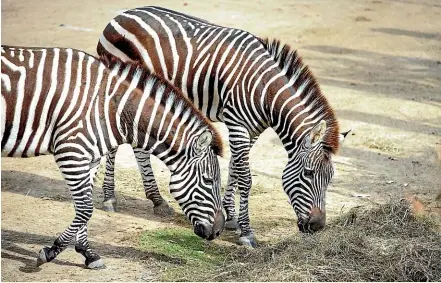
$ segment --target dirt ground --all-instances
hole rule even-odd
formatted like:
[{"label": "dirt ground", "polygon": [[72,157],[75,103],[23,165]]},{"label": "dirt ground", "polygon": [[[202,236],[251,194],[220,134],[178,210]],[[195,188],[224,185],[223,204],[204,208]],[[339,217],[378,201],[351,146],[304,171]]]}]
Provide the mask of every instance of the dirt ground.
[{"label": "dirt ground", "polygon": [[[125,9],[150,5],[159,5],[203,18],[218,24],[247,30],[261,37],[274,37],[297,48],[318,79],[323,91],[336,111],[342,130],[353,129],[336,159],[337,173],[327,195],[327,209],[329,218],[353,206],[416,195],[427,212],[438,212],[441,204],[434,200],[441,190],[441,2],[437,0],[379,0],[372,1],[332,0],[304,1],[296,0],[264,1],[160,1],[114,1],[2,0],[1,15],[2,24],[1,43],[9,45],[73,47],[96,55],[95,48],[100,32],[112,18]],[[41,269],[34,268],[36,252],[44,245],[50,245],[72,220],[74,213],[72,201],[51,156],[28,159],[1,158],[1,281],[122,281],[149,281],[158,278],[153,267],[145,264],[146,255],[137,248],[139,234],[146,230],[183,224],[182,217],[160,218],[153,215],[152,204],[145,199],[133,155],[125,146],[117,155],[117,168],[126,174],[117,175],[120,210],[116,213],[108,213],[96,208],[90,224],[91,245],[102,255],[108,268],[93,272],[83,268],[83,258],[72,249],[65,250],[53,263],[43,265]],[[251,203],[251,223],[259,240],[269,241],[297,232],[294,214],[281,187],[281,174],[286,161],[285,152],[273,130],[266,130],[252,150],[251,157],[253,184]],[[167,191],[168,170],[154,158],[154,168],[161,190]],[[221,161],[223,184],[226,183],[229,152]],[[96,207],[100,208],[102,200],[101,188],[95,190]],[[169,194],[164,193],[165,198],[179,211]],[[222,125],[218,125],[227,143],[226,128]],[[218,241],[232,241],[227,232]]]}]

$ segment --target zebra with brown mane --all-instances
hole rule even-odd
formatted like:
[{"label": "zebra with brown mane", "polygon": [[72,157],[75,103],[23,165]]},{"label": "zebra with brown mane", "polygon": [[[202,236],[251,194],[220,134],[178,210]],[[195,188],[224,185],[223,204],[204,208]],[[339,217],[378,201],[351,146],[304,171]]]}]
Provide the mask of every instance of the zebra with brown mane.
[{"label": "zebra with brown mane", "polygon": [[[240,242],[254,247],[255,242],[249,219],[248,200],[252,183],[249,162],[250,149],[261,133],[271,127],[278,135],[288,153],[288,162],[283,173],[283,188],[298,217],[298,226],[301,231],[317,231],[325,227],[325,193],[334,173],[332,157],[338,151],[339,143],[347,134],[340,134],[337,120],[333,111],[310,70],[303,62],[299,54],[287,45],[281,47],[279,41],[262,40],[246,31],[216,25],[201,19],[159,7],[144,7],[126,11],[114,18],[105,28],[98,43],[97,52],[101,57],[116,56],[125,61],[135,61],[177,86],[210,120],[225,123],[229,131],[229,142],[231,153],[228,184],[223,201],[227,216],[227,228],[235,229],[238,221],[241,231]],[[234,198],[236,186],[241,194],[238,220],[235,213]],[[114,183],[106,185],[108,195],[114,197]],[[112,164],[115,151],[108,156],[108,169],[113,170]],[[149,178],[149,189],[157,189],[154,178]],[[143,175],[151,172],[151,167],[145,167]],[[137,159],[143,154],[137,153]]]},{"label": "zebra with brown mane", "polygon": [[51,247],[46,247],[41,250],[37,261],[39,265],[51,261],[73,241],[77,252],[86,258],[85,263],[88,268],[99,268],[104,266],[100,257],[90,246],[88,240],[88,223],[93,211],[92,189],[94,177],[101,158],[119,145],[126,143],[156,156],[167,165],[171,172],[169,189],[194,227],[194,232],[203,239],[211,240],[219,236],[224,226],[220,190],[220,172],[217,158],[222,152],[222,142],[217,132],[210,123],[176,88],[134,63],[123,63],[118,60],[109,60],[106,65],[88,54],[73,49],[55,48],[34,48],[1,46],[1,111],[2,155],[12,157],[28,157],[46,154],[52,154],[70,190],[75,205],[75,217],[69,227],[56,239]]}]

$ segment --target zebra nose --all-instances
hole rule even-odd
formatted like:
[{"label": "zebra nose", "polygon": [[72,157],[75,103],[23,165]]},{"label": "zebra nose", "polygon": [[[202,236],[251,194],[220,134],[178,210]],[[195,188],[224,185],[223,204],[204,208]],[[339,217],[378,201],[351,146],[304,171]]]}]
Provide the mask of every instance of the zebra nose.
[{"label": "zebra nose", "polygon": [[212,225],[204,223],[196,223],[194,226],[194,233],[200,237],[202,238],[210,241],[218,237],[222,232],[224,228],[225,222],[225,218],[223,214],[221,209],[216,213],[214,221],[214,225]]},{"label": "zebra nose", "polygon": [[310,216],[308,223],[308,227],[311,232],[316,232],[324,228],[326,223],[326,215],[325,211],[323,211],[316,207],[313,207],[311,211]]},{"label": "zebra nose", "polygon": [[212,225],[207,224],[197,222],[199,223],[195,223],[194,228],[194,233],[200,237],[204,239],[208,239],[210,237],[212,229]]},{"label": "zebra nose", "polygon": [[316,207],[313,207],[309,216],[307,219],[299,221],[298,226],[300,232],[309,233],[317,232],[318,231],[324,228],[326,223],[326,215],[325,211],[323,211]]}]

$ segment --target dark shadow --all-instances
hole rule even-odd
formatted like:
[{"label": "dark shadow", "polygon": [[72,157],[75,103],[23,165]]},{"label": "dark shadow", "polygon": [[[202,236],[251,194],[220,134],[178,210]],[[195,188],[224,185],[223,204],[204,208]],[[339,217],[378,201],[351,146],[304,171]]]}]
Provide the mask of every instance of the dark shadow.
[{"label": "dark shadow", "polygon": [[[333,179],[333,183],[329,189],[334,193],[337,191],[332,188],[335,185],[349,191],[353,191],[378,197],[384,201],[408,194],[415,194],[424,197],[431,198],[430,192],[436,190],[433,186],[433,184],[441,183],[441,167],[437,163],[435,152],[428,148],[417,155],[412,155],[408,157],[401,157],[391,158],[391,154],[385,153],[380,153],[372,150],[355,148],[342,147],[340,155],[351,158],[352,167],[357,170],[350,171],[351,177],[351,182],[347,182],[345,177],[337,174]],[[395,172],[404,172],[399,175]],[[394,182],[386,184],[390,180]]]},{"label": "dark shadow", "polygon": [[[54,201],[65,202],[69,202],[73,203],[70,193],[64,181],[50,178],[30,173],[18,171],[6,170],[1,170],[2,191],[25,195],[27,197],[40,198]],[[153,205],[151,201],[145,198],[139,198],[126,195],[126,194],[117,192],[118,205],[116,213],[167,223],[173,222],[176,225],[184,227],[191,227],[191,223],[186,218],[180,210],[176,211],[174,216],[162,217],[155,215],[153,211]],[[102,209],[103,193],[102,188],[96,186],[93,193],[94,195],[94,207],[98,209]]]},{"label": "dark shadow", "polygon": [[[36,266],[36,259],[38,255],[36,250],[33,252],[26,249],[20,247],[14,243],[7,240],[3,235],[3,233],[7,233],[7,230],[3,231],[2,229],[2,252],[1,254],[2,258],[5,258],[13,260],[22,262],[25,266],[20,267],[20,271],[27,273],[32,273],[37,272],[41,270],[41,268]],[[69,266],[86,267],[83,265],[55,259],[51,262],[58,265]],[[10,252],[21,255],[23,256],[17,256],[6,252]],[[46,245],[49,243],[41,243],[42,247],[46,244]],[[31,257],[32,259],[28,258]]]},{"label": "dark shadow", "polygon": [[384,116],[351,110],[337,110],[336,112],[338,117],[349,120],[354,120],[361,121],[367,123],[372,124],[399,129],[411,132],[415,132],[427,134],[432,135],[441,135],[441,125],[438,127],[431,126],[411,121],[406,121]]},{"label": "dark shadow", "polygon": [[393,35],[404,36],[405,36],[428,39],[434,39],[441,40],[441,34],[435,33],[428,33],[415,31],[399,29],[395,28],[372,28],[371,31],[385,33]]},{"label": "dark shadow", "polygon": [[[28,244],[45,246],[50,246],[56,238],[54,237],[47,236],[4,229],[0,232],[2,233],[1,241],[2,247],[2,257],[22,262],[26,266],[20,271],[27,272],[36,272],[42,269],[36,267],[37,251],[31,251],[20,247],[16,244]],[[154,252],[146,252],[133,247],[118,246],[100,243],[93,241],[89,241],[93,249],[100,255],[105,257],[134,259],[141,260],[153,259],[157,261],[178,264],[186,264],[183,260],[179,258],[170,257],[170,256]],[[74,263],[54,259],[51,263],[68,266],[77,266],[83,268],[85,268],[84,264]],[[9,254],[13,253],[21,255],[21,256]]]},{"label": "dark shadow", "polygon": [[[25,272],[37,272],[42,269],[36,267],[36,263],[37,251],[32,251],[19,247],[18,244],[41,245],[41,249],[44,246],[50,246],[55,239],[54,237],[3,229],[1,231],[2,235],[1,239],[2,249],[2,258],[6,258],[12,260],[19,261],[25,264],[25,267],[20,268],[20,271]],[[105,257],[118,258],[124,258],[132,260],[138,260],[142,261],[151,259],[155,261],[164,262],[179,265],[184,265],[188,262],[184,258],[178,257],[174,257],[164,254],[151,251],[144,251],[135,247],[119,246],[92,241],[88,240],[91,246],[105,261]],[[62,261],[55,259],[51,263],[68,266],[77,266],[83,268],[85,268],[84,264],[80,264]],[[206,251],[209,252],[214,252],[221,247],[213,242],[209,243],[217,249]],[[236,249],[233,247],[222,247],[225,251],[233,252]],[[13,255],[9,253],[14,253],[19,255]]]},{"label": "dark shadow", "polygon": [[318,52],[318,54],[313,56],[309,56],[307,61],[318,60],[313,70],[316,69],[322,74],[318,79],[320,84],[355,90],[364,92],[372,98],[379,97],[387,97],[410,100],[428,104],[434,102],[441,103],[441,97],[438,92],[441,87],[441,60],[432,60],[419,57],[399,56],[395,56],[382,53],[341,47],[324,45],[303,46],[302,49]]}]

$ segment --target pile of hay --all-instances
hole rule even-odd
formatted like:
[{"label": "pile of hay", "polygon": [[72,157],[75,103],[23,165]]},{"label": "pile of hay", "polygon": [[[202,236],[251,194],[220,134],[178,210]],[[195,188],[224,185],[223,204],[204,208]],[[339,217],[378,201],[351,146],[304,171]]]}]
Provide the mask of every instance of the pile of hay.
[{"label": "pile of hay", "polygon": [[311,236],[299,235],[285,240],[277,244],[259,248],[255,250],[243,250],[238,253],[233,253],[227,258],[223,267],[210,274],[201,274],[201,280],[228,281],[441,281],[441,235],[437,231],[436,225],[426,217],[414,215],[407,201],[403,200],[396,202],[378,206],[369,209],[363,208],[356,208],[341,216],[328,225],[327,229]]}]

